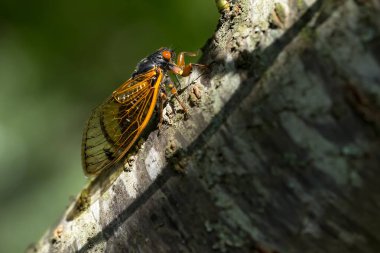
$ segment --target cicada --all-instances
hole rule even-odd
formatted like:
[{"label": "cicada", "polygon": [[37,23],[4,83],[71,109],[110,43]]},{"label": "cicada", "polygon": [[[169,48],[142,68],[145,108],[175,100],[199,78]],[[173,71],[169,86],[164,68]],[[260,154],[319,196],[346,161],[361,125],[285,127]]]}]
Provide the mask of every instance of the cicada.
[{"label": "cicada", "polygon": [[[158,107],[162,113],[162,105],[166,97],[165,89],[166,79],[170,73],[184,77],[189,76],[195,64],[185,64],[185,55],[192,56],[197,55],[192,52],[183,52],[179,53],[177,59],[173,50],[168,48],[161,48],[140,61],[137,66],[130,79],[125,82],[118,88],[113,93],[104,103],[94,109],[86,125],[83,136],[82,147],[82,161],[83,169],[86,175],[96,175],[115,164],[121,162],[131,148],[136,142],[150,123]],[[177,94],[174,86],[170,83],[171,93],[176,96]]]}]

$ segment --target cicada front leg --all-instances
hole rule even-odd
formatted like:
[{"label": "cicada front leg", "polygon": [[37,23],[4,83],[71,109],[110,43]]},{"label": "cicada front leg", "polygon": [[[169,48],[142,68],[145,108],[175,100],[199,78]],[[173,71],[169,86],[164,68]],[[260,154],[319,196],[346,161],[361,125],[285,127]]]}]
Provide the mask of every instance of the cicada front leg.
[{"label": "cicada front leg", "polygon": [[[177,79],[177,75],[184,77],[186,77],[190,75],[192,71],[194,66],[203,67],[207,67],[206,65],[200,64],[196,64],[192,63],[186,64],[185,61],[185,56],[189,56],[193,57],[197,56],[197,52],[180,52],[178,55],[176,64],[172,62],[170,68],[173,74],[175,74]],[[179,98],[177,90],[173,83],[171,83],[173,82],[169,83],[167,87],[170,88],[171,93],[176,99],[184,111],[186,119],[189,115],[188,110],[185,105]]]},{"label": "cicada front leg", "polygon": [[181,75],[182,77],[186,77],[190,75],[193,68],[193,66],[203,67],[207,67],[206,65],[193,63],[186,64],[185,61],[185,56],[195,57],[198,54],[195,52],[181,52],[178,54],[177,61],[177,66],[181,68],[182,69],[182,73]]}]

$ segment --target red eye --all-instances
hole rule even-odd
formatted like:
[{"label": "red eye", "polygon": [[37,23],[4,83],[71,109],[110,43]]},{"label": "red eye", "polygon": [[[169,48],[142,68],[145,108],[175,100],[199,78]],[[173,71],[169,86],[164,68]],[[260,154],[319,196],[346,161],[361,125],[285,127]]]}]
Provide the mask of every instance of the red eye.
[{"label": "red eye", "polygon": [[162,54],[163,58],[169,61],[171,58],[171,52],[169,51],[163,51]]}]

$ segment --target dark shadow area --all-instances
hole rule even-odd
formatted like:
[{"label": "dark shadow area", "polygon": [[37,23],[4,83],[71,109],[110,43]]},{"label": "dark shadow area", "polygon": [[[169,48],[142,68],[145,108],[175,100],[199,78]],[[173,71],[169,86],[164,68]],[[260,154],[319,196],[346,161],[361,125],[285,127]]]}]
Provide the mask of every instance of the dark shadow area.
[{"label": "dark shadow area", "polygon": [[[159,190],[164,186],[169,179],[177,174],[172,168],[172,164],[176,163],[183,158],[192,156],[197,151],[208,142],[208,141],[216,132],[220,128],[222,124],[245,98],[249,95],[257,82],[263,75],[274,63],[277,58],[287,45],[291,43],[293,39],[299,35],[303,28],[305,28],[317,12],[321,10],[323,0],[318,0],[295,22],[293,26],[288,29],[283,35],[267,48],[259,52],[242,52],[236,62],[243,62],[248,58],[257,58],[257,66],[248,66],[248,69],[237,69],[238,73],[241,70],[248,71],[248,78],[241,83],[238,89],[232,96],[230,100],[224,105],[222,109],[212,120],[203,132],[185,150],[181,150],[174,154],[172,158],[168,160],[169,165],[164,168],[162,172],[152,184],[130,205],[116,218],[105,227],[103,231],[88,239],[88,242],[80,249],[75,252],[86,252],[101,242],[109,240],[126,220],[130,217],[154,195]],[[209,59],[214,47],[211,43],[205,49],[203,59]],[[226,65],[225,59],[216,59],[212,64],[219,65]],[[333,7],[330,12],[324,15],[331,15],[334,11]],[[226,74],[213,72],[209,75]],[[315,24],[319,26],[322,22]]]}]

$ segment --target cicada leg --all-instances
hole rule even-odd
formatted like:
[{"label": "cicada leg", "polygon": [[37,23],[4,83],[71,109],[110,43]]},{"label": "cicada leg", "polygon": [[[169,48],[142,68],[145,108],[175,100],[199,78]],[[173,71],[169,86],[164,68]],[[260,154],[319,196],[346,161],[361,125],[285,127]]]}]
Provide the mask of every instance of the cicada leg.
[{"label": "cicada leg", "polygon": [[206,67],[208,66],[201,64],[190,63],[188,64],[185,63],[185,56],[195,57],[198,54],[195,52],[181,52],[178,54],[177,61],[177,66],[181,68],[182,69],[182,73],[181,75],[182,77],[186,77],[189,76],[193,68],[193,66]]},{"label": "cicada leg", "polygon": [[[193,68],[193,66],[203,67],[207,67],[207,65],[190,63],[188,64],[185,63],[185,56],[189,56],[193,57],[197,56],[197,52],[180,52],[178,55],[176,64],[172,64],[171,66],[171,70],[176,76],[175,75],[176,79],[178,74],[179,75],[183,77],[186,77],[190,75]],[[185,118],[189,116],[188,111],[185,105],[179,98],[177,90],[175,86],[171,83],[169,83],[168,85],[169,89],[170,87],[171,93],[176,99],[184,111],[185,114]]]},{"label": "cicada leg", "polygon": [[170,92],[175,98],[178,102],[185,114],[185,119],[188,119],[190,115],[188,110],[187,109],[185,105],[179,97],[178,94],[177,89],[171,82],[170,84],[169,82],[168,87],[170,90]]},{"label": "cicada leg", "polygon": [[164,90],[160,92],[159,107],[159,119],[158,128],[160,132],[161,128],[163,121],[163,108],[164,104],[167,99],[167,96]]},{"label": "cicada leg", "polygon": [[178,95],[177,89],[175,87],[172,83],[169,83],[168,86],[168,88],[170,88],[171,93],[176,99],[184,111],[185,115],[189,116],[188,111],[185,105],[180,99]]}]

